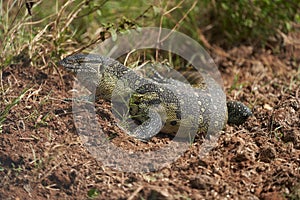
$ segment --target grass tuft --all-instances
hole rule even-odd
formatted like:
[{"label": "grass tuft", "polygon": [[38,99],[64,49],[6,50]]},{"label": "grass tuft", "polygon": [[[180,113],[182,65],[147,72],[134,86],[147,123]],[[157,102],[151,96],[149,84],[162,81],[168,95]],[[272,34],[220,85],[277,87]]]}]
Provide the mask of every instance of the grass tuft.
[{"label": "grass tuft", "polygon": [[5,121],[8,114],[13,107],[18,104],[25,95],[26,93],[29,89],[24,89],[18,97],[12,100],[12,102],[6,105],[6,106],[2,112],[0,112],[0,133],[2,133],[2,126],[4,121]]}]

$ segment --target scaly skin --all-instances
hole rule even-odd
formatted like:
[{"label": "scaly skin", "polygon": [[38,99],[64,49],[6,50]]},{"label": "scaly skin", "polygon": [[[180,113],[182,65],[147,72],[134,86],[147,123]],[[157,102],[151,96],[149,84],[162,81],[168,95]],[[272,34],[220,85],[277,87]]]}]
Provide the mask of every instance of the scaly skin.
[{"label": "scaly skin", "polygon": [[[252,114],[249,108],[240,102],[232,101],[227,102],[226,107],[225,97],[221,88],[213,79],[209,77],[205,79],[205,84],[194,84],[193,87],[189,84],[170,78],[163,79],[145,78],[113,59],[104,56],[78,54],[67,57],[58,63],[70,71],[79,73],[80,77],[80,82],[91,91],[96,87],[96,98],[100,97],[104,99],[121,103],[124,99],[128,99],[128,104],[124,106],[129,107],[131,118],[141,124],[130,135],[142,140],[147,140],[154,136],[159,130],[165,133],[176,133],[179,127],[184,127],[188,132],[194,130],[204,133],[213,133],[219,131],[224,128],[226,122],[238,125],[244,123],[247,119]],[[158,77],[162,76],[157,71]]]}]

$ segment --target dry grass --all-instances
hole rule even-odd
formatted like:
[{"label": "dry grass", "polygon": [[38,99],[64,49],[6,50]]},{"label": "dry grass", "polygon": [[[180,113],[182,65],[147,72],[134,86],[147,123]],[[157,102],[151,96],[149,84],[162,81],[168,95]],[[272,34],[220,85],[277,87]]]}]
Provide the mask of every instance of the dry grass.
[{"label": "dry grass", "polygon": [[[254,49],[250,46],[236,47],[227,52],[207,41],[197,26],[194,10],[199,9],[198,5],[181,1],[161,1],[154,3],[139,1],[122,2],[116,1],[37,1],[30,10],[32,14],[30,17],[24,1],[11,0],[5,1],[1,0],[0,48],[2,49],[0,59],[0,122],[1,126],[0,141],[0,199],[75,199],[97,198],[132,199],[195,199],[238,198],[267,199],[275,196],[279,199],[299,199],[299,185],[300,181],[299,164],[300,146],[299,101],[300,69],[299,33],[288,35],[283,34],[284,42],[278,54],[268,49]],[[155,172],[134,174],[117,171],[104,166],[87,152],[76,132],[70,104],[62,99],[71,96],[69,92],[73,86],[73,75],[56,66],[56,62],[66,55],[85,50],[104,39],[124,30],[147,25],[165,26],[186,32],[193,32],[193,38],[201,38],[212,53],[222,72],[229,98],[247,102],[253,110],[254,116],[242,127],[227,127],[218,142],[218,146],[205,158],[199,159],[198,154],[201,143],[196,141],[186,153],[170,166]],[[150,148],[165,144],[157,137],[147,144],[122,135],[109,116],[109,104],[100,100],[96,105],[99,121],[108,134],[115,136],[112,140],[121,147],[134,150],[140,148]]]}]

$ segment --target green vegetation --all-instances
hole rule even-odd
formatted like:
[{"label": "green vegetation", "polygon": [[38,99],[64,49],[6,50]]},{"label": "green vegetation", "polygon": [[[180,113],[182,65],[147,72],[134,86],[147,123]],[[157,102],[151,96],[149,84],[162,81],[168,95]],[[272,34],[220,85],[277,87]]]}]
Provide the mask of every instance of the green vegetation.
[{"label": "green vegetation", "polygon": [[90,199],[93,199],[99,196],[99,191],[97,189],[93,188],[94,189],[90,189],[87,194]]},{"label": "green vegetation", "polygon": [[0,172],[4,171],[4,169],[1,162],[0,163]]},{"label": "green vegetation", "polygon": [[29,89],[24,89],[26,90],[23,90],[19,96],[11,101],[12,102],[8,103],[7,104],[3,111],[0,111],[0,133],[2,133],[2,125],[6,118],[9,112],[12,108],[13,107],[19,103],[20,101],[24,96],[28,90]]},{"label": "green vegetation", "polygon": [[[54,110],[50,101],[62,101],[56,98],[56,93],[43,96],[50,91],[46,87],[49,82],[47,77],[40,83],[34,81],[39,78],[34,77],[32,86],[27,83],[31,81],[29,72],[36,70],[60,77],[61,83],[57,84],[58,88],[65,85],[56,64],[58,60],[67,55],[92,49],[94,45],[110,37],[117,37],[117,33],[123,33],[130,29],[150,26],[163,27],[182,32],[204,44],[214,44],[228,49],[236,45],[269,46],[269,44],[279,46],[283,40],[282,35],[294,31],[294,27],[300,23],[300,0],[205,0],[199,1],[177,0],[172,1],[164,0],[157,1],[151,0],[72,0],[36,1],[0,0],[0,133],[5,132],[7,126],[12,126],[12,134],[19,130],[19,135],[15,136],[22,144],[28,145],[31,150],[20,157],[27,164],[12,161],[11,165],[4,161],[0,162],[0,172],[5,175],[5,181],[19,174],[26,174],[26,186],[28,180],[34,178],[35,172],[38,178],[28,181],[33,183],[43,182],[46,177],[61,166],[60,159],[60,152],[64,153],[78,144],[68,143],[74,139],[61,134],[72,130],[67,120],[64,131],[59,123],[53,125],[49,122],[57,120],[56,115],[65,110]],[[300,79],[300,68],[296,60],[294,65],[298,67],[298,73],[292,76],[289,85],[282,90],[278,86],[277,90],[285,94],[293,90]],[[85,189],[83,194],[89,198],[99,198],[102,194],[97,185],[85,187],[82,183]],[[300,184],[293,186],[281,186],[293,189],[285,197],[292,199],[300,199]],[[243,90],[249,83],[240,83],[242,78],[236,74],[231,90]],[[270,129],[276,138],[280,139],[284,136],[280,125],[272,123]],[[168,180],[158,176],[146,175],[142,177],[144,182],[151,183]],[[22,129],[18,130],[13,124],[17,124],[19,119],[26,127],[27,132],[37,130],[32,134],[23,138]],[[265,122],[269,119],[259,114],[254,125],[259,127],[257,123]],[[89,159],[80,154],[84,167],[94,164],[85,161]],[[28,101],[28,106],[22,106],[14,112],[14,107]],[[155,57],[151,51],[145,51],[151,59],[155,62]],[[51,188],[55,182],[45,182],[45,188]],[[22,67],[30,67],[26,75],[22,74]],[[27,79],[24,85],[18,83],[23,80],[20,76],[25,75]],[[180,168],[184,165],[173,168],[176,173],[171,175],[180,180],[175,168]],[[91,169],[91,179],[99,174]],[[191,156],[190,166],[198,164],[193,161],[195,156]],[[114,138],[118,134],[110,133],[108,140]],[[79,162],[71,166],[74,169],[81,166]],[[261,125],[263,134],[265,126],[269,126],[268,122]],[[189,199],[186,193],[177,198]],[[12,66],[9,73],[3,69],[8,66]],[[10,146],[10,139],[2,143]],[[154,192],[149,196],[154,198],[158,194]],[[85,175],[87,171],[83,170],[77,172]],[[39,172],[48,173],[42,178]],[[252,89],[253,95],[260,91]],[[259,97],[255,96],[255,101],[259,101]],[[23,114],[20,109],[27,109]],[[50,125],[52,129],[43,128]],[[30,163],[27,158],[33,158]],[[126,175],[121,179],[126,181]],[[23,185],[21,180],[17,185]],[[173,62],[170,57],[168,63]],[[59,150],[66,146],[66,150]],[[48,140],[42,138],[46,135]],[[67,165],[73,160],[69,159]],[[63,94],[58,94],[59,99]],[[256,105],[254,101],[250,105]],[[62,137],[66,140],[58,140]],[[34,122],[33,125],[27,122]],[[188,184],[188,180],[183,183]],[[10,115],[14,116],[11,120]],[[36,2],[31,4],[27,2]]]},{"label": "green vegetation", "polygon": [[59,1],[40,1],[29,7],[22,1],[6,1],[0,0],[1,11],[0,18],[1,57],[1,67],[9,64],[27,61],[37,66],[51,66],[55,64],[46,62],[49,58],[56,62],[61,55],[80,47],[79,51],[84,49],[97,42],[101,41],[110,36],[116,37],[116,33],[123,32],[128,29],[146,26],[159,26],[180,31],[199,41],[201,40],[199,33],[203,32],[211,42],[229,45],[246,43],[265,44],[280,31],[285,32],[292,30],[292,24],[300,22],[299,1],[295,0],[288,1],[280,0],[273,1],[269,0],[242,0],[238,1],[230,0],[213,1],[207,0],[198,2],[186,1],[151,1],[141,0],[128,1],[106,0],[82,1],[78,0],[74,1],[69,0]]},{"label": "green vegetation", "polygon": [[[275,0],[277,1],[269,0],[238,0],[240,1],[232,0],[222,0],[217,2],[209,0],[205,0],[205,5],[209,7],[207,14],[209,15],[209,19],[206,23],[212,25],[212,33],[216,34],[217,36],[227,40],[224,43],[237,45],[242,43],[255,44],[265,44],[280,31],[286,33],[292,29],[292,23],[300,23],[300,4],[299,0],[293,0],[289,1],[283,0]],[[202,15],[199,20],[204,17]]]},{"label": "green vegetation", "polygon": [[286,198],[292,200],[296,200],[300,199],[300,183],[299,183],[293,187],[291,192],[288,194],[286,194]]}]

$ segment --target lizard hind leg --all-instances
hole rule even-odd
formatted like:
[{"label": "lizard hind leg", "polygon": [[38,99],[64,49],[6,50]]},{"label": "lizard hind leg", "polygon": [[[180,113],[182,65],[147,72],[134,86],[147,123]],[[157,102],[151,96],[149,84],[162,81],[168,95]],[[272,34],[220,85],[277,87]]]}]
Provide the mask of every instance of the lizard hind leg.
[{"label": "lizard hind leg", "polygon": [[143,141],[147,141],[151,139],[151,138],[159,133],[163,126],[163,125],[160,114],[154,109],[152,108],[150,108],[148,113],[149,119],[143,122],[131,132],[127,132],[128,134],[129,135]]}]

